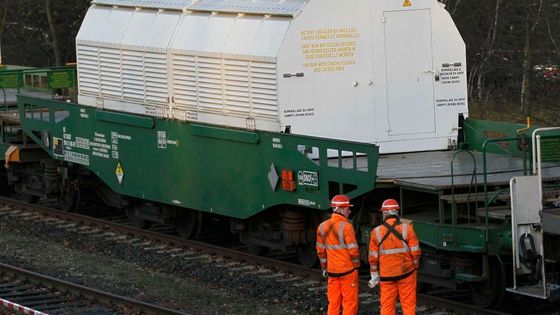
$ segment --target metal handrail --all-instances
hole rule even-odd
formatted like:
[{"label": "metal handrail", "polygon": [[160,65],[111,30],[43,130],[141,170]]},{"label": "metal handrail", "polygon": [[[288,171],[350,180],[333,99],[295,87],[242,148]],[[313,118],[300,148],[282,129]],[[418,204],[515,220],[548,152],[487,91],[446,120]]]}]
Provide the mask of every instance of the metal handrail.
[{"label": "metal handrail", "polygon": [[[467,199],[467,206],[468,222],[470,225],[470,203],[468,202],[470,198],[471,189],[474,181],[475,195],[477,195],[477,185],[476,172],[477,168],[476,159],[473,153],[469,151],[465,150],[460,150],[455,152],[452,158],[451,163],[451,183],[452,205],[452,224],[455,225],[457,224],[457,208],[455,199],[454,182],[454,161],[457,155],[464,152],[469,154],[473,161],[473,171],[471,179],[471,183],[469,187],[469,191]],[[476,208],[476,212],[478,208],[475,203]],[[477,218],[477,224],[478,222],[478,215]]]},{"label": "metal handrail", "polygon": [[486,157],[488,145],[494,143],[510,141],[515,141],[518,139],[516,138],[503,138],[499,139],[489,139],[484,142],[482,147],[483,159],[483,182],[484,192],[485,214],[485,225],[489,225],[488,210],[489,206],[488,193],[487,180],[488,182],[487,175],[487,168]]},{"label": "metal handrail", "polygon": [[540,133],[547,131],[556,131],[560,130],[560,127],[547,127],[543,128],[538,128],[533,131],[532,136],[532,152],[533,170],[532,175],[538,175],[539,181],[538,180],[539,186],[539,199],[540,211],[543,207],[542,202],[542,162],[541,141],[541,137]]},{"label": "metal handrail", "polygon": [[[547,131],[553,131],[560,130],[560,127],[546,127],[542,128],[538,128],[532,131],[532,154],[533,170],[532,174],[535,175],[537,174],[537,154],[536,149],[537,151],[536,144],[536,137],[537,133],[539,133]],[[540,167],[540,161],[538,164],[539,164]]]},{"label": "metal handrail", "polygon": [[1,88],[3,92],[4,106],[4,112],[7,112],[8,110],[7,98],[5,89],[3,88],[5,87],[0,87]]}]

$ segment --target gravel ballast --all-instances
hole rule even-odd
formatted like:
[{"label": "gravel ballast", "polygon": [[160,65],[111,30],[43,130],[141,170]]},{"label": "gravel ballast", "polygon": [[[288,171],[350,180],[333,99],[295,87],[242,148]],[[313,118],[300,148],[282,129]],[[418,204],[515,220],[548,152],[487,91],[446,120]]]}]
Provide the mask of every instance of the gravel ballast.
[{"label": "gravel ballast", "polygon": [[203,260],[188,260],[152,250],[146,250],[145,247],[101,237],[97,238],[74,230],[62,229],[56,225],[33,220],[24,220],[3,215],[0,218],[0,258],[2,262],[65,280],[147,302],[155,302],[161,305],[195,314],[319,314],[325,313],[326,300],[323,292],[294,287],[289,283],[280,282],[272,279],[264,279],[251,273],[235,271],[209,259]]}]

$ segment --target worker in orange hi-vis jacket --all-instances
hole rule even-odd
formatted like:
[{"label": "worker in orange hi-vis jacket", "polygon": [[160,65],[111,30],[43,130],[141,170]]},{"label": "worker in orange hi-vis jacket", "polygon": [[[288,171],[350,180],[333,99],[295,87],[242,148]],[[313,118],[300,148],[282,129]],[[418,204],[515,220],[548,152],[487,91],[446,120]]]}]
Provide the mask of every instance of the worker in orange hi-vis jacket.
[{"label": "worker in orange hi-vis jacket", "polygon": [[403,315],[414,315],[416,310],[416,295],[417,271],[421,254],[419,243],[411,223],[401,223],[399,216],[399,203],[393,199],[388,199],[383,202],[381,209],[383,216],[383,223],[372,230],[369,247],[369,258],[371,278],[368,285],[372,288],[379,284],[380,288],[381,315],[396,315],[396,307],[397,295],[400,300]]},{"label": "worker in orange hi-vis jacket", "polygon": [[330,315],[339,315],[342,309],[342,315],[353,315],[358,313],[358,293],[359,289],[358,270],[360,263],[358,245],[356,240],[354,228],[348,219],[351,205],[349,198],[345,195],[337,195],[332,198],[331,206],[333,209],[333,214],[331,218],[321,223],[317,231],[317,241],[316,246],[324,277],[328,277],[328,284],[327,295],[329,303],[327,313]]}]

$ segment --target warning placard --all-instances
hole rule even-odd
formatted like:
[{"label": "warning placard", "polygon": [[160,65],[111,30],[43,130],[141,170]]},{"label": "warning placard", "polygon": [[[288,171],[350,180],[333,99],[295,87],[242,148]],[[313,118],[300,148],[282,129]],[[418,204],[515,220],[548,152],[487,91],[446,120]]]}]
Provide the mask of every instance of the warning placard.
[{"label": "warning placard", "polygon": [[413,5],[411,3],[410,0],[405,0],[403,4],[403,7],[409,7]]},{"label": "warning placard", "polygon": [[122,181],[124,176],[124,170],[121,165],[119,161],[117,164],[117,166],[115,172],[116,175],[120,185],[121,183],[122,185]]}]

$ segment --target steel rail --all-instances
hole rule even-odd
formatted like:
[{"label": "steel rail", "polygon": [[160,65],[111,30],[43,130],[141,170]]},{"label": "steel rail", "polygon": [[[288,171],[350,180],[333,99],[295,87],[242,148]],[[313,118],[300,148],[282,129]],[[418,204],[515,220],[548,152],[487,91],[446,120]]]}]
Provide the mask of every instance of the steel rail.
[{"label": "steel rail", "polygon": [[210,254],[227,257],[246,262],[255,263],[285,269],[289,268],[292,273],[302,276],[309,276],[309,269],[303,266],[266,257],[253,255],[240,251],[206,243],[198,241],[185,239],[178,237],[140,229],[130,226],[84,215],[74,213],[70,213],[34,204],[30,204],[20,201],[4,197],[0,197],[0,202],[28,209],[43,214],[77,223],[83,223],[98,227],[106,228],[110,227],[111,231],[132,235],[135,237],[143,237],[160,242],[180,247],[187,247],[191,249],[200,250]]},{"label": "steel rail", "polygon": [[116,305],[126,305],[132,307],[134,310],[148,314],[191,315],[188,313],[182,312],[164,307],[132,299],[80,285],[33,272],[16,267],[0,263],[0,273],[10,275],[20,279],[26,280],[37,285],[51,286],[60,291],[65,291],[77,296],[82,296],[88,299]]},{"label": "steel rail", "polygon": [[[189,240],[174,236],[137,228],[130,226],[84,215],[74,213],[70,213],[34,204],[30,204],[20,201],[4,197],[0,197],[0,202],[11,205],[23,208],[53,217],[55,217],[77,223],[88,224],[96,227],[109,228],[111,231],[130,235],[136,237],[141,237],[175,246],[198,250],[203,252],[221,257],[234,259],[239,261],[254,264],[258,264],[270,268],[275,268],[281,271],[289,272],[295,275],[309,278],[320,282],[325,281],[320,270],[308,268],[301,265],[266,257],[253,255],[248,253],[211,244],[193,240]],[[453,309],[458,311],[476,314],[484,314],[503,315],[507,313],[490,310],[481,309],[472,305],[433,296],[426,294],[418,294],[417,297],[419,302]],[[361,293],[369,293],[374,294],[372,290],[367,287],[368,280],[360,280]]]}]

